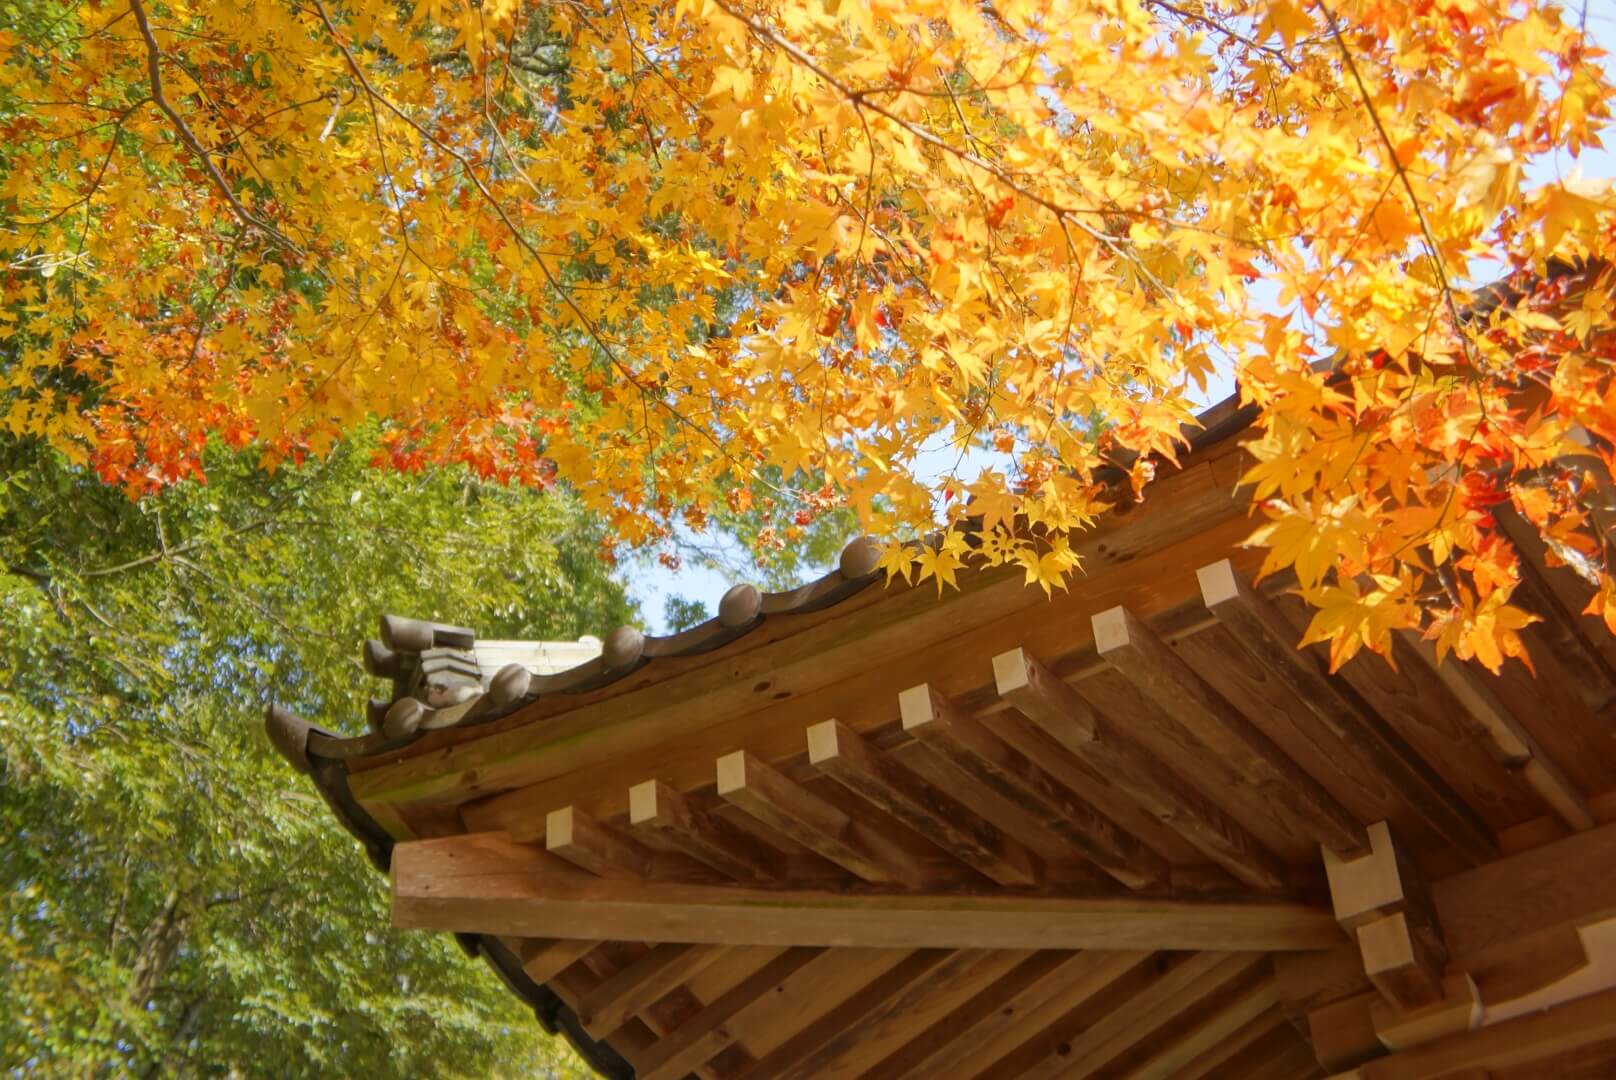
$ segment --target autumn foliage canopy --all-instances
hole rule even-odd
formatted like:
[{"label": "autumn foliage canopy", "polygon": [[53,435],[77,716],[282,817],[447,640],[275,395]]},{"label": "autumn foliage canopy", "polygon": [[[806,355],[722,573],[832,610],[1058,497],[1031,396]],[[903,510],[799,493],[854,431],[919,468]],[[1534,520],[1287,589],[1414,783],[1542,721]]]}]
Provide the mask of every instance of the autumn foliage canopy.
[{"label": "autumn foliage canopy", "polygon": [[1613,89],[1576,13],[1539,0],[877,0],[762,4],[748,0],[111,0],[35,4],[0,40],[0,243],[6,263],[0,321],[0,418],[15,436],[46,439],[135,495],[197,475],[209,439],[258,449],[265,465],[325,452],[356,424],[382,422],[385,468],[465,462],[486,476],[539,487],[563,480],[609,518],[619,544],[652,545],[725,509],[764,512],[781,545],[818,514],[846,505],[890,546],[888,571],[949,582],[965,564],[1013,562],[1047,589],[1079,572],[1066,536],[1141,488],[1221,373],[1259,410],[1251,473],[1270,572],[1292,570],[1339,662],[1407,627],[1493,667],[1518,653],[1517,558],[1495,515],[1518,514],[1580,575],[1616,627],[1611,496],[1616,197],[1568,166],[1606,126]]}]

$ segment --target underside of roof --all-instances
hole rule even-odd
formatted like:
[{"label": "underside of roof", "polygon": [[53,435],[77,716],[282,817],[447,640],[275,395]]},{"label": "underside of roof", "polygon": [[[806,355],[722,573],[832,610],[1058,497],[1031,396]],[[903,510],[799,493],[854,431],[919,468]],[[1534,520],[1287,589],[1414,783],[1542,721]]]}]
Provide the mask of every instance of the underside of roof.
[{"label": "underside of roof", "polygon": [[[370,705],[371,734],[343,739],[273,709],[268,730],[392,881],[396,925],[450,930],[606,1076],[1312,1076],[1356,1065],[1368,1077],[1444,1075],[1476,1056],[1499,1076],[1554,1061],[1616,1062],[1616,998],[1608,983],[1567,992],[1566,973],[1595,967],[1599,927],[1616,912],[1615,642],[1582,614],[1585,587],[1504,510],[1499,522],[1529,557],[1519,599],[1543,619],[1528,630],[1539,677],[1516,665],[1499,679],[1400,637],[1391,664],[1365,655],[1331,676],[1315,651],[1294,648],[1307,616],[1281,579],[1251,583],[1260,556],[1240,545],[1255,524],[1239,488],[1247,414],[1229,403],[1210,412],[1184,461],[1077,541],[1085,575],[1050,599],[1013,567],[963,572],[957,593],[881,580],[872,544],[856,540],[827,577],[787,594],[731,589],[713,620],[667,639],[614,630],[596,661],[541,675],[524,643],[481,643],[466,629],[390,618],[365,659],[393,692]],[[1386,969],[1367,943],[1386,940],[1412,952]]]}]

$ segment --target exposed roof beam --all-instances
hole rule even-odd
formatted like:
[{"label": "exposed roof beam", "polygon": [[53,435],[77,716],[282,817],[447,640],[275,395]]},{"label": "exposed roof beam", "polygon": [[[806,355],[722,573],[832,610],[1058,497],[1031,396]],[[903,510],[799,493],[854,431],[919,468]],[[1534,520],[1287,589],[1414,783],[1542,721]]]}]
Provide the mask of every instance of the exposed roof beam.
[{"label": "exposed roof beam", "polygon": [[1030,887],[1040,882],[1043,870],[1037,858],[1004,832],[948,794],[942,792],[890,756],[879,751],[850,728],[833,719],[807,728],[809,764],[994,882],[1010,887]]},{"label": "exposed roof beam", "polygon": [[916,887],[930,877],[922,861],[879,833],[867,827],[743,749],[716,759],[717,792],[720,798],[737,807],[762,824],[813,851],[865,881]]},{"label": "exposed roof beam", "polygon": [[860,946],[896,948],[1217,949],[1229,951],[1321,949],[1338,945],[1343,938],[1329,910],[1289,902],[1190,902],[1125,895],[1095,898],[1003,894],[884,894],[645,882],[632,883],[595,878],[498,835],[483,834],[399,844],[393,853],[394,921],[400,927],[598,939],[754,945]]},{"label": "exposed roof beam", "polygon": [[979,783],[1026,811],[1112,877],[1131,888],[1140,888],[1164,879],[1168,873],[1167,861],[1101,814],[1032,761],[1015,751],[974,717],[965,713],[926,683],[905,690],[898,698],[903,729],[940,759],[957,769],[968,783]]},{"label": "exposed roof beam", "polygon": [[[1153,817],[1185,838],[1191,845],[1230,872],[1237,879],[1254,888],[1277,891],[1287,886],[1285,867],[1244,828],[1105,719],[1080,694],[1019,647],[994,657],[993,664],[997,692],[1040,730],[1109,783],[1133,799]],[[1058,763],[1045,761],[1046,768],[1056,768]]]},{"label": "exposed roof beam", "polygon": [[1197,571],[1203,602],[1230,634],[1351,750],[1364,754],[1432,828],[1474,864],[1497,856],[1497,845],[1487,825],[1385,719],[1361,701],[1346,680],[1329,678],[1311,654],[1297,647],[1297,633],[1271,600],[1253,589],[1226,558]]},{"label": "exposed roof beam", "polygon": [[1190,730],[1209,750],[1225,759],[1256,784],[1270,790],[1319,842],[1348,857],[1368,852],[1368,842],[1362,826],[1344,806],[1231,703],[1221,695],[1149,627],[1123,607],[1113,607],[1093,617],[1094,638],[1099,655],[1137,687],[1151,701]]}]

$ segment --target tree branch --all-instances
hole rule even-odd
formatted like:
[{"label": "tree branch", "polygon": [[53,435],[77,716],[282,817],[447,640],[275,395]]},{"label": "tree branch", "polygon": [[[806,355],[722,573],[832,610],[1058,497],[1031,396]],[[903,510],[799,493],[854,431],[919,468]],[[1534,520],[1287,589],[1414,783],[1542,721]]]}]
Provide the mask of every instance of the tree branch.
[{"label": "tree branch", "polygon": [[261,234],[274,243],[302,257],[305,252],[277,229],[248,210],[235,195],[228,182],[183,118],[167,99],[160,69],[161,51],[141,0],[130,0],[130,8],[146,45],[148,74],[153,101],[172,123],[182,143],[190,150],[243,225]]}]

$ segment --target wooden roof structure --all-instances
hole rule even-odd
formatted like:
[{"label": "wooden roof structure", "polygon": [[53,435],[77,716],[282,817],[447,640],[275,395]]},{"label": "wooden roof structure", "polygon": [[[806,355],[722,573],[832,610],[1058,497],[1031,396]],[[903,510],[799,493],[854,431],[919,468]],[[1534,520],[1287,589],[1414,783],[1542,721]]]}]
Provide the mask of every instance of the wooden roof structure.
[{"label": "wooden roof structure", "polygon": [[1183,463],[1077,541],[1086,573],[1049,600],[1014,567],[962,572],[957,592],[882,581],[872,544],[855,540],[828,577],[787,594],[733,588],[711,622],[665,639],[613,631],[600,658],[558,674],[536,675],[520,642],[481,642],[461,628],[388,617],[365,659],[394,692],[371,705],[372,734],[342,739],[272,708],[268,732],[390,877],[396,926],[452,931],[606,1076],[643,1078],[930,1077],[1491,1077],[1616,1076],[1616,640],[1582,612],[1589,587],[1548,560],[1529,527],[1500,518],[1529,557],[1518,599],[1544,620],[1526,630],[1539,677],[1514,664],[1499,678],[1399,638],[1394,666],[1363,655],[1332,676],[1318,651],[1295,648],[1307,615],[1279,580],[1250,584],[1260,553],[1239,546],[1254,525],[1239,485],[1249,415],[1230,403],[1211,410]]}]

